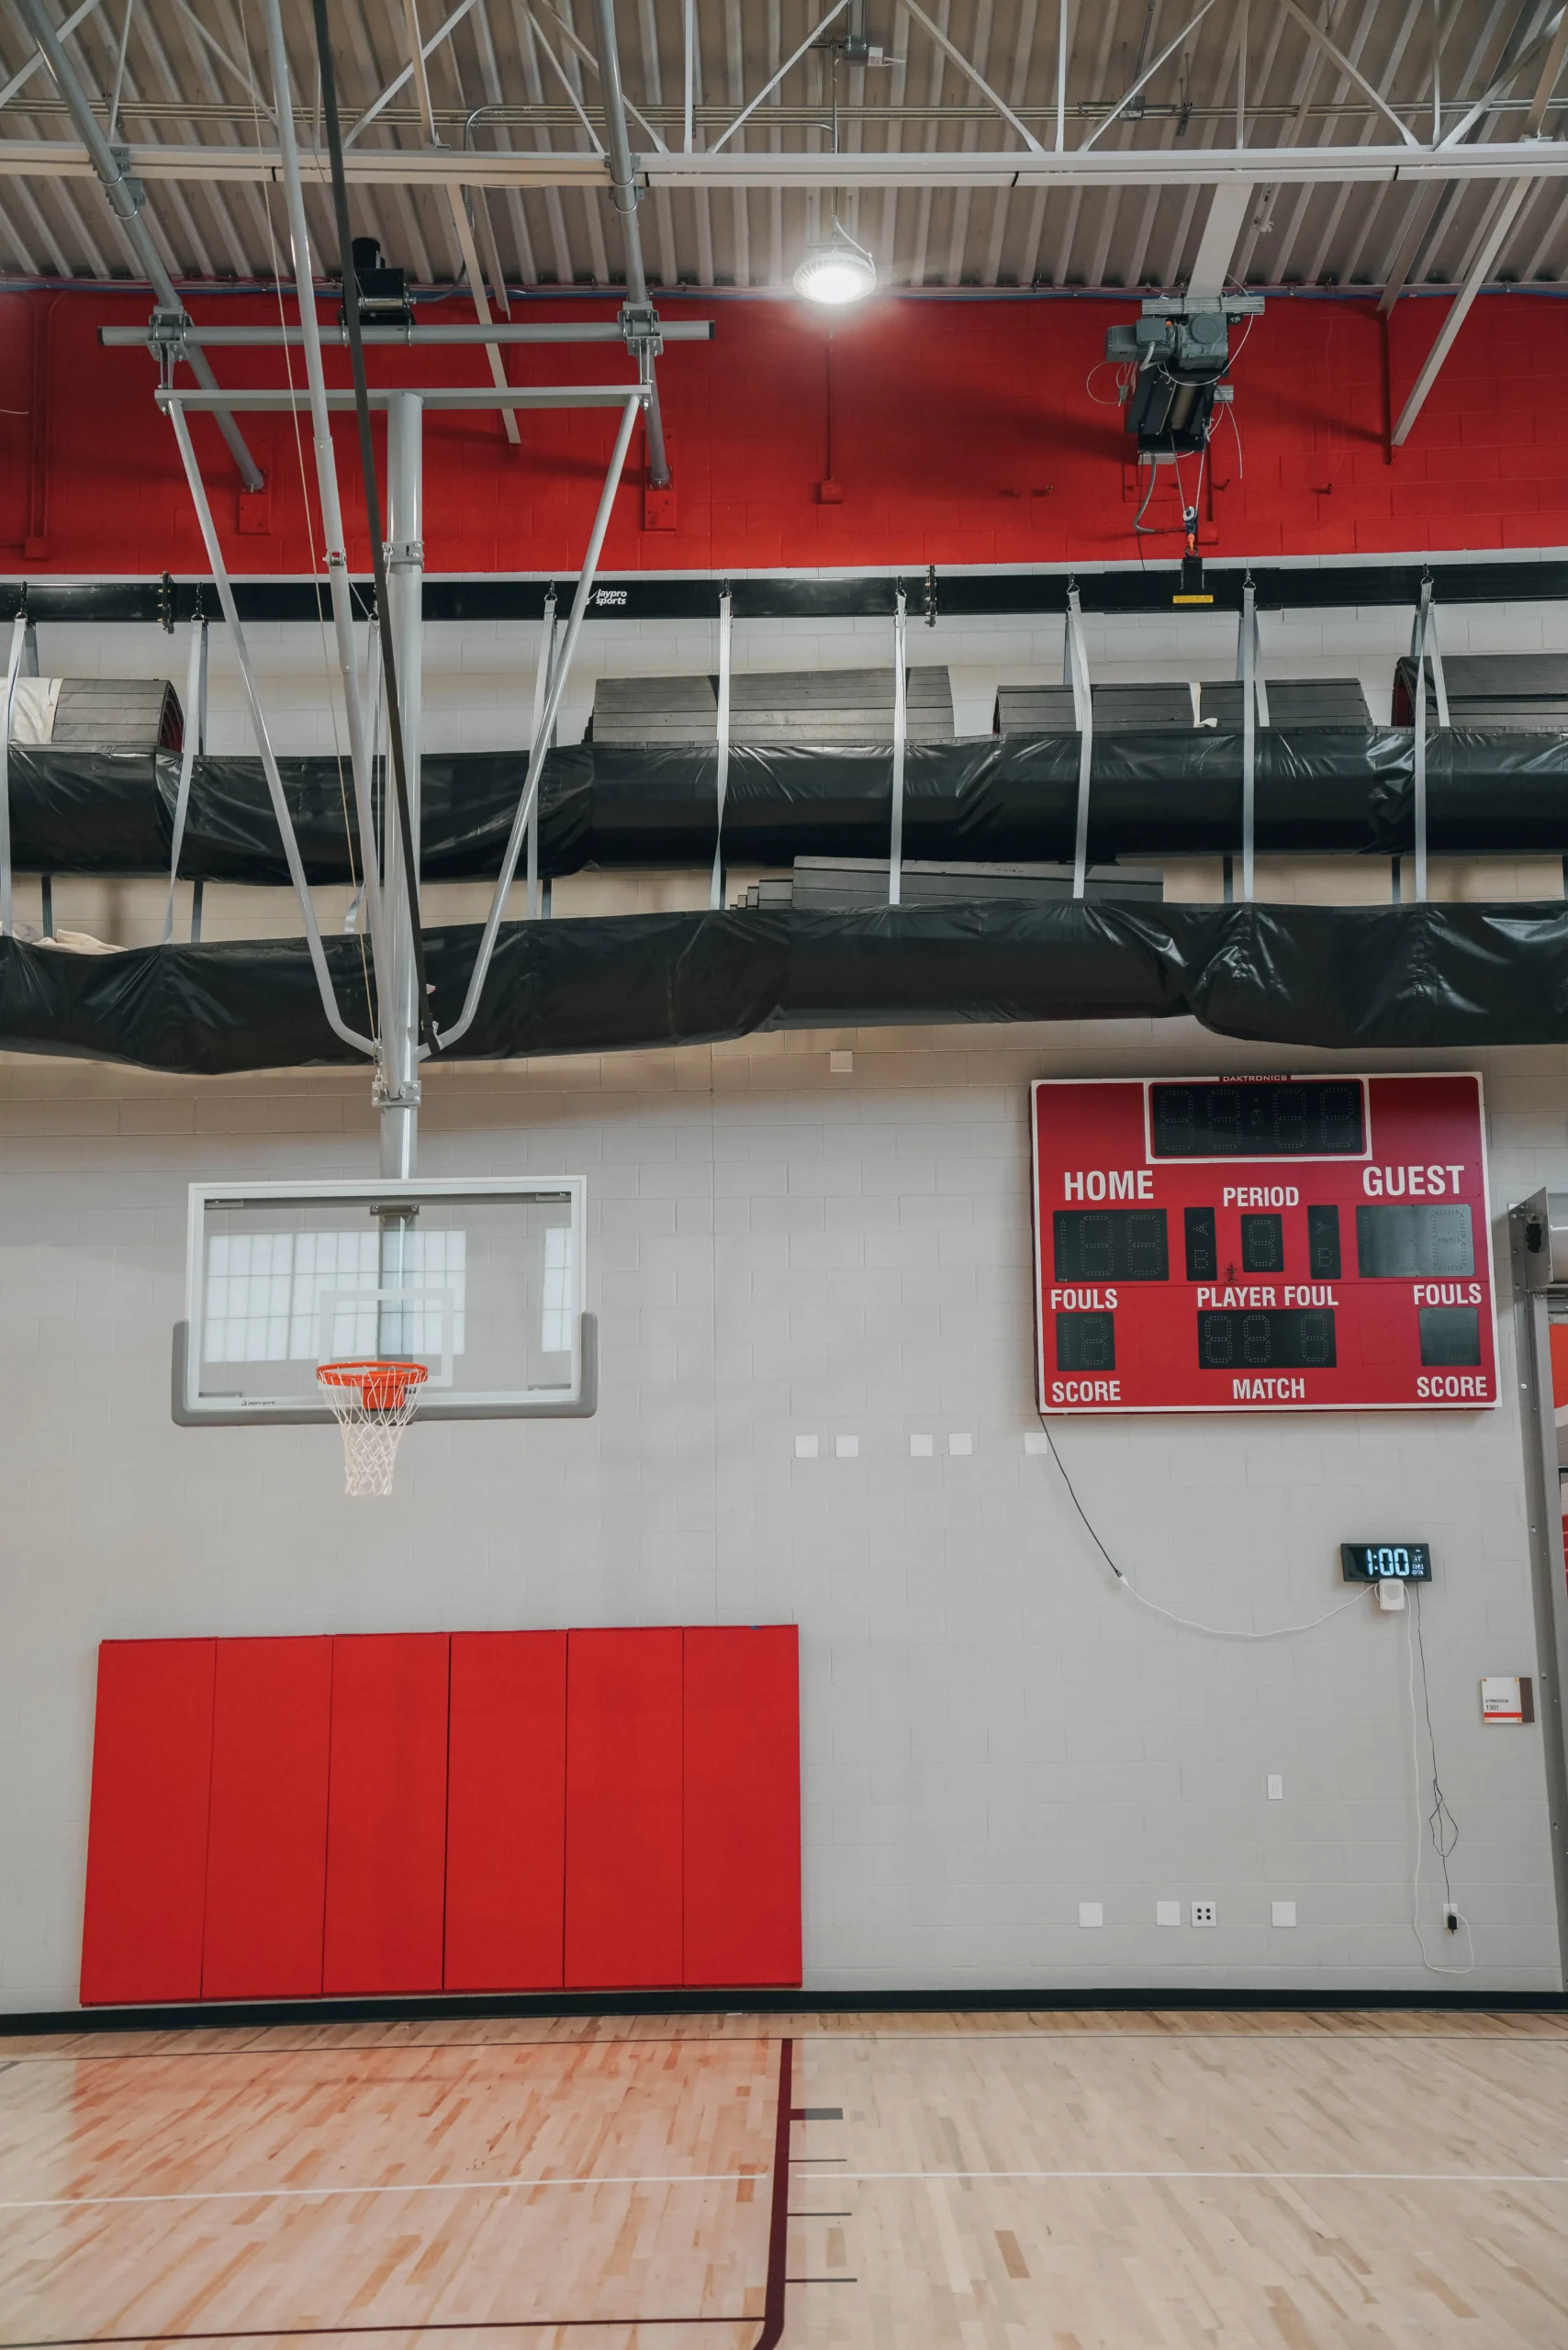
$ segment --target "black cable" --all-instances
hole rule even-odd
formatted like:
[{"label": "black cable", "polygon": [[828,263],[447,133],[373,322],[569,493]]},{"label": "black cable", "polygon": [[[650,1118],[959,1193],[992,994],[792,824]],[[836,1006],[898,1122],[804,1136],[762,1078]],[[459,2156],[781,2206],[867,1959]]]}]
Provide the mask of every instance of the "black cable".
[{"label": "black cable", "polygon": [[374,452],[343,164],[341,130],[326,0],[312,0],[324,121],[328,137],[336,225],[340,242],[344,324],[350,350],[382,651],[390,753],[412,940],[419,1030],[432,1057],[440,1048],[429,999],[395,653],[382,530],[381,508]]},{"label": "black cable", "polygon": [[1448,1863],[1458,1843],[1461,1833],[1443,1796],[1439,1776],[1421,1622],[1419,1585],[1411,1584],[1410,1593],[1424,1711],[1432,1763],[1431,1783],[1433,1804],[1428,1818],[1428,1830],[1441,1866],[1445,1895],[1445,1924],[1453,1906]]}]

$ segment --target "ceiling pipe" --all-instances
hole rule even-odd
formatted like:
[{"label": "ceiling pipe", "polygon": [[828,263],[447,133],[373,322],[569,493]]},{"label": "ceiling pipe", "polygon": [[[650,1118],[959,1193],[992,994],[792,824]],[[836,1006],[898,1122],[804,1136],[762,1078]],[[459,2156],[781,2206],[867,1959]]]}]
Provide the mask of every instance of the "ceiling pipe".
[{"label": "ceiling pipe", "polygon": [[[45,61],[126,237],[172,330],[188,326],[188,318],[141,214],[140,185],[129,176],[100,129],[86,96],[39,0],[17,0],[17,10]],[[220,410],[217,421],[247,490],[254,492],[263,487],[263,477],[230,414]],[[220,388],[201,349],[180,345],[177,354],[185,358],[198,382],[210,391]]]},{"label": "ceiling pipe", "polygon": [[612,203],[622,219],[625,248],[627,299],[621,317],[629,349],[634,352],[650,390],[645,414],[649,484],[654,488],[667,487],[670,478],[655,362],[662,345],[657,318],[649,301],[637,214],[636,166],[630,147],[612,0],[595,0],[596,34],[605,116]]}]

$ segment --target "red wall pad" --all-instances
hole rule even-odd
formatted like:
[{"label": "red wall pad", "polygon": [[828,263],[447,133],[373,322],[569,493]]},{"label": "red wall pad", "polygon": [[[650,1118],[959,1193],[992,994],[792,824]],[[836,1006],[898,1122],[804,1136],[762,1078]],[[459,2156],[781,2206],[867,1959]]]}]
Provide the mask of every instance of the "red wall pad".
[{"label": "red wall pad", "polygon": [[796,1985],[801,1980],[801,1865],[798,1636],[794,1626],[687,1628],[684,1634],[684,1980],[689,1986]]},{"label": "red wall pad", "polygon": [[574,1630],[568,1635],[565,1980],[567,1987],[671,1986],[682,1983],[682,1633],[678,1628],[617,1630]]},{"label": "red wall pad", "polygon": [[447,1990],[558,1988],[563,1981],[567,1637],[563,1631],[457,1634],[452,1637],[444,1979]]},{"label": "red wall pad", "polygon": [[99,1653],[81,1983],[83,2004],[196,1999],[200,1995],[212,1723],[215,1642],[193,1639],[107,1641]]},{"label": "red wall pad", "polygon": [[442,1987],[450,1639],[447,1635],[343,1636],[333,1640],[330,1799],[322,1988],[326,1996],[431,1991]]},{"label": "red wall pad", "polygon": [[256,1638],[217,1642],[202,1996],[207,1998],[308,1997],[321,1993],[333,1642],[328,1638]]}]

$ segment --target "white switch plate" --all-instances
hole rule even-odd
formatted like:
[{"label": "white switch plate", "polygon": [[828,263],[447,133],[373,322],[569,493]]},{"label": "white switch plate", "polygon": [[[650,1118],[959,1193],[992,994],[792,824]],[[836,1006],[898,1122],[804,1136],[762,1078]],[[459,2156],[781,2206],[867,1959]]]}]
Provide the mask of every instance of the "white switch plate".
[{"label": "white switch plate", "polygon": [[1274,1928],[1295,1928],[1297,1923],[1296,1904],[1293,1901],[1274,1901],[1271,1905],[1271,1922]]},{"label": "white switch plate", "polygon": [[853,1073],[854,1056],[851,1050],[832,1050],[829,1056],[830,1074],[840,1075]]},{"label": "white switch plate", "polygon": [[1191,1904],[1191,1922],[1193,1927],[1213,1927],[1216,1925],[1216,1905],[1211,1900],[1193,1900]]},{"label": "white switch plate", "polygon": [[948,1434],[947,1444],[949,1455],[956,1457],[969,1456],[972,1453],[973,1446],[972,1435],[967,1433]]},{"label": "white switch plate", "polygon": [[1283,1782],[1282,1774],[1271,1774],[1267,1776],[1267,1795],[1269,1800],[1283,1800]]},{"label": "white switch plate", "polygon": [[1156,1902],[1156,1925],[1161,1928],[1180,1928],[1182,1921],[1182,1906],[1180,1900],[1170,1900],[1162,1899]]},{"label": "white switch plate", "polygon": [[816,1435],[797,1435],[794,1441],[795,1458],[802,1460],[818,1458],[819,1440]]},{"label": "white switch plate", "polygon": [[1103,1905],[1100,1902],[1081,1901],[1078,1906],[1079,1913],[1079,1924],[1081,1929],[1102,1928],[1103,1924]]},{"label": "white switch plate", "polygon": [[934,1456],[934,1437],[929,1434],[911,1434],[909,1440],[910,1455],[914,1458],[930,1458]]},{"label": "white switch plate", "polygon": [[1044,1431],[1034,1431],[1024,1434],[1024,1450],[1025,1455],[1031,1457],[1047,1457],[1050,1449],[1048,1439]]},{"label": "white switch plate", "polygon": [[835,1436],[834,1446],[835,1456],[841,1460],[857,1459],[859,1454],[859,1442],[857,1435],[843,1434]]}]

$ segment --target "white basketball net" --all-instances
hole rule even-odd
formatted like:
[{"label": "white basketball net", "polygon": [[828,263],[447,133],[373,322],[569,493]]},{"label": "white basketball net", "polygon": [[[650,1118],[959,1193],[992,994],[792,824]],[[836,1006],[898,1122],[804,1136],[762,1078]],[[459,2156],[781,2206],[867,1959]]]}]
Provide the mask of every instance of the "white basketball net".
[{"label": "white basketball net", "polygon": [[426,1374],[422,1365],[364,1362],[320,1365],[318,1375],[319,1391],[337,1420],[342,1436],[346,1494],[354,1497],[386,1496],[393,1490],[395,1463],[400,1438],[415,1412]]}]

